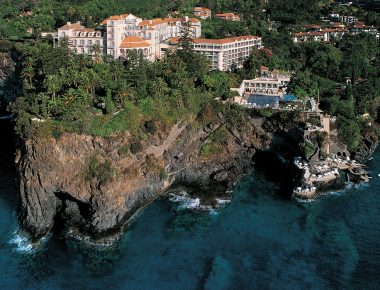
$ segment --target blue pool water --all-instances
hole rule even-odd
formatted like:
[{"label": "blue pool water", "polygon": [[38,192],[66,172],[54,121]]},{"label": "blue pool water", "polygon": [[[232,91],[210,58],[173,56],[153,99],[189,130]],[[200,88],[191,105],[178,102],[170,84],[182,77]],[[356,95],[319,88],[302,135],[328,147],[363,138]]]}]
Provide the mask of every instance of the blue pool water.
[{"label": "blue pool water", "polygon": [[279,186],[257,171],[243,179],[235,188],[233,202],[216,214],[204,212],[190,212],[165,198],[161,198],[145,209],[128,228],[123,239],[113,247],[100,249],[83,245],[55,234],[47,240],[44,246],[34,254],[27,253],[24,243],[17,244],[15,232],[17,228],[16,217],[16,191],[11,170],[4,162],[0,163],[0,289],[7,289],[376,289],[380,289],[380,176],[380,151],[369,164],[372,181],[368,184],[326,196],[310,203],[301,203],[279,197]]}]

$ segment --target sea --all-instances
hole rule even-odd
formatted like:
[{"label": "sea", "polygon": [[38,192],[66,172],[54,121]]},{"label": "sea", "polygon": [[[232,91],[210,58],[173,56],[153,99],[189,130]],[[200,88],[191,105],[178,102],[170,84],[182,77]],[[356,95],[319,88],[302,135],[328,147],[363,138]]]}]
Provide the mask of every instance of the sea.
[{"label": "sea", "polygon": [[146,208],[130,223],[121,239],[111,246],[105,247],[89,245],[66,237],[59,231],[55,231],[43,241],[38,248],[33,248],[27,239],[19,235],[16,215],[18,203],[14,169],[12,165],[13,147],[3,138],[0,145],[0,289],[129,289],[133,290],[152,289],[352,289],[380,289],[380,176],[380,150],[368,163],[368,170],[373,179],[367,184],[351,185],[345,190],[331,193],[309,202],[304,202],[286,198],[280,193],[283,185],[266,171],[257,168],[239,181],[233,189],[233,199],[216,210],[199,209],[199,200],[186,199],[184,194],[178,198],[170,196],[160,198]]}]

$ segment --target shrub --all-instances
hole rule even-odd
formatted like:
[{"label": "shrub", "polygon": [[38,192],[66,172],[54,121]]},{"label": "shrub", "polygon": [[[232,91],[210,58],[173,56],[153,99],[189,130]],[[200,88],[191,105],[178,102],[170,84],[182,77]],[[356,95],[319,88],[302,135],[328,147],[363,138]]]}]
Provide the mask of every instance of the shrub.
[{"label": "shrub", "polygon": [[159,174],[160,180],[164,180],[167,179],[168,175],[168,174],[164,168],[162,168]]},{"label": "shrub", "polygon": [[112,180],[115,174],[115,170],[108,159],[101,163],[96,155],[92,155],[89,159],[87,163],[84,175],[85,180],[90,181],[94,179],[98,180],[100,184],[104,184],[107,183]]},{"label": "shrub", "polygon": [[34,124],[34,127],[33,140],[38,143],[47,143],[52,137],[53,127],[50,121],[46,121],[36,124]]},{"label": "shrub", "polygon": [[262,117],[271,117],[273,113],[272,114],[272,109],[268,109],[266,108],[264,109],[260,109],[259,112]]},{"label": "shrub", "polygon": [[144,127],[145,131],[150,134],[154,134],[156,131],[156,126],[154,121],[152,120],[150,120],[145,122]]},{"label": "shrub", "polygon": [[165,169],[163,167],[157,159],[153,154],[149,154],[151,155],[146,156],[146,163],[145,161],[146,169],[147,171],[158,175],[159,176],[161,180],[166,178],[167,176]]},{"label": "shrub", "polygon": [[118,154],[122,156],[127,156],[129,152],[129,146],[125,145],[124,145],[118,149]]},{"label": "shrub", "polygon": [[228,130],[224,127],[221,127],[219,128],[213,132],[213,133],[210,137],[210,138],[212,142],[220,145],[225,144],[228,139],[229,134]]},{"label": "shrub", "polygon": [[222,152],[223,150],[223,146],[218,144],[210,143],[208,144],[203,144],[200,149],[200,156],[207,159],[212,157]]},{"label": "shrub", "polygon": [[303,150],[306,158],[310,158],[313,153],[314,153],[315,149],[315,147],[311,142],[307,141],[303,144]]},{"label": "shrub", "polygon": [[140,141],[141,140],[136,139],[135,140],[131,142],[130,147],[131,152],[132,154],[136,154],[140,152],[142,149],[142,145]]}]

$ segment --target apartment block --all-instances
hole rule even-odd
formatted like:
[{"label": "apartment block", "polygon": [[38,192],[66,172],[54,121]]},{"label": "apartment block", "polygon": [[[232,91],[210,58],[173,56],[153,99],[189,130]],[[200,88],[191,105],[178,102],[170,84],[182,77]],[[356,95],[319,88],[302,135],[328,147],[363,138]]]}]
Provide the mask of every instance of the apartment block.
[{"label": "apartment block", "polygon": [[[210,60],[210,69],[217,69],[222,71],[226,71],[242,67],[244,62],[251,54],[254,48],[259,49],[263,47],[261,37],[247,35],[249,36],[243,36],[220,39],[192,39],[193,47],[194,51],[204,55]],[[173,38],[168,42],[172,45],[177,45],[179,41],[178,38]]]}]

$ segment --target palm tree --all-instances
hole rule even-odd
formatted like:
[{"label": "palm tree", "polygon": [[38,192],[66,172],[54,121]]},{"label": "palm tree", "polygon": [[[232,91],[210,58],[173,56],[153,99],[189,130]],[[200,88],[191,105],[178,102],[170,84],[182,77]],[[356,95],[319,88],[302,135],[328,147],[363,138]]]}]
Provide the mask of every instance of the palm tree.
[{"label": "palm tree", "polygon": [[61,79],[59,76],[55,75],[49,75],[45,80],[44,84],[47,91],[52,97],[53,102],[56,103],[56,94],[61,90],[62,86]]},{"label": "palm tree", "polygon": [[22,71],[22,77],[26,78],[28,81],[29,87],[32,88],[32,80],[34,76],[34,73],[33,60],[31,57],[27,57],[24,62],[24,67]]}]

